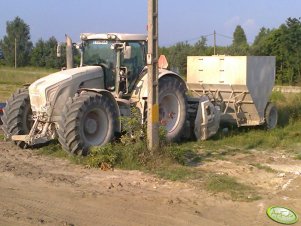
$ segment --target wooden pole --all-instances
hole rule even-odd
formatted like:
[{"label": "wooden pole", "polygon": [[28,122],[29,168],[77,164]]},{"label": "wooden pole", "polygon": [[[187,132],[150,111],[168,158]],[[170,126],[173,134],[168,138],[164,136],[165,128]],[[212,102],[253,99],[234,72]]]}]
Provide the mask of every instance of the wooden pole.
[{"label": "wooden pole", "polygon": [[15,37],[14,48],[15,46],[14,51],[15,55],[14,53],[15,56],[14,59],[15,57],[15,68],[17,68],[17,40]]},{"label": "wooden pole", "polygon": [[148,112],[147,119],[147,130],[148,150],[154,151],[159,148],[159,115],[158,92],[158,0],[148,0],[148,52],[147,56],[148,76],[148,96],[147,103],[148,109],[147,114]]},{"label": "wooden pole", "polygon": [[214,45],[213,51],[214,49],[213,53],[214,51],[213,55],[216,55],[216,34],[215,29],[213,34],[214,38],[214,42],[213,47]]}]

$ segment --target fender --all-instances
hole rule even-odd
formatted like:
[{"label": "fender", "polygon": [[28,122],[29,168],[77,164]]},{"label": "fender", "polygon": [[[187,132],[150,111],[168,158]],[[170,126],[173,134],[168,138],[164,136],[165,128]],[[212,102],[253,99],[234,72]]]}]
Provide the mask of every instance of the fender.
[{"label": "fender", "polygon": [[[131,98],[132,102],[135,102],[137,107],[140,109],[141,114],[145,119],[146,108],[147,104],[148,90],[148,86],[147,82],[148,74],[146,73],[140,80],[137,84],[132,93]],[[188,89],[186,83],[183,78],[182,78],[177,74],[174,72],[164,69],[159,69],[158,83],[159,82],[160,83],[161,79],[167,77],[172,77],[180,81],[180,82],[185,88],[185,93]]]},{"label": "fender", "polygon": [[[142,99],[147,99],[148,95],[148,89],[147,80],[148,74],[146,73],[140,80],[137,84],[132,94],[131,98],[135,99],[138,101]],[[158,79],[159,83],[160,81],[163,77],[172,77],[178,80],[182,83],[185,88],[186,92],[188,89],[186,83],[183,78],[182,78],[177,74],[174,72],[164,69],[159,69],[159,74]]]}]

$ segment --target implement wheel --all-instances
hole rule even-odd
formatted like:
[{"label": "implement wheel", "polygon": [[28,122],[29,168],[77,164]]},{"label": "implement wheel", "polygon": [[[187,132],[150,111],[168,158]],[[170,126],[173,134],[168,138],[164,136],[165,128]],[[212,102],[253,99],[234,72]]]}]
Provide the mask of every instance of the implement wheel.
[{"label": "implement wheel", "polygon": [[265,112],[265,124],[264,124],[266,129],[274,129],[277,125],[278,117],[278,113],[277,109],[274,104],[269,102],[266,107]]}]

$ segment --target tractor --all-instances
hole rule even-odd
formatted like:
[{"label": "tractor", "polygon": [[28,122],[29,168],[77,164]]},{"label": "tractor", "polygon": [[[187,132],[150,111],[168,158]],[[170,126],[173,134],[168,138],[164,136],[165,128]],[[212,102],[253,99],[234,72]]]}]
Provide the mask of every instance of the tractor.
[{"label": "tractor", "polygon": [[[80,35],[81,43],[77,45],[81,53],[81,59],[79,67],[62,70],[39,79],[30,85],[17,90],[7,101],[2,118],[3,123],[2,128],[6,138],[11,140],[22,149],[46,143],[57,138],[64,150],[77,155],[87,155],[91,146],[103,145],[111,141],[118,134],[122,132],[120,117],[130,117],[132,107],[138,108],[141,115],[141,123],[147,123],[147,104],[148,92],[146,59],[147,51],[147,36],[140,34],[128,34],[114,33],[104,34],[84,33]],[[159,96],[159,123],[166,128],[166,138],[170,141],[176,141],[180,139],[187,124],[188,104],[186,95],[187,89],[185,81],[178,74],[160,67],[158,76]],[[67,40],[67,51],[72,48]],[[198,104],[197,100],[194,105]]]},{"label": "tractor", "polygon": [[[81,53],[80,67],[72,68],[72,44],[71,39],[67,37],[67,70],[63,70],[39,79],[30,85],[17,90],[7,101],[2,118],[2,128],[7,139],[12,139],[20,148],[25,148],[46,143],[53,139],[58,139],[63,148],[70,153],[80,155],[88,155],[90,146],[97,146],[106,144],[124,131],[120,117],[130,117],[132,107],[139,110],[142,125],[147,122],[148,74],[146,63],[147,57],[147,36],[139,34],[125,34],[115,33],[103,34],[83,33],[81,37],[81,43],[77,45]],[[276,107],[268,101],[275,81],[275,57],[269,56],[222,56],[187,56],[187,83],[177,74],[166,69],[166,62],[159,69],[158,79],[159,101],[159,124],[165,128],[167,141],[179,141],[184,135],[187,139],[193,137],[199,140],[205,140],[217,133],[221,124],[228,123],[239,126],[256,126],[261,125],[268,129],[276,128],[278,115]]]}]

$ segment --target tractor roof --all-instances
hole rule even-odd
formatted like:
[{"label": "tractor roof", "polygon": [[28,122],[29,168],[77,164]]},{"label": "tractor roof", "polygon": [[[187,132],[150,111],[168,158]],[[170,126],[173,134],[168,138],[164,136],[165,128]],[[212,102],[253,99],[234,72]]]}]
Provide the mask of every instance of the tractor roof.
[{"label": "tractor roof", "polygon": [[104,40],[110,39],[124,41],[146,41],[147,39],[147,35],[141,34],[133,34],[115,33],[107,33],[103,34],[89,33],[82,33],[80,37],[81,37],[82,40],[101,39],[106,39]]}]

